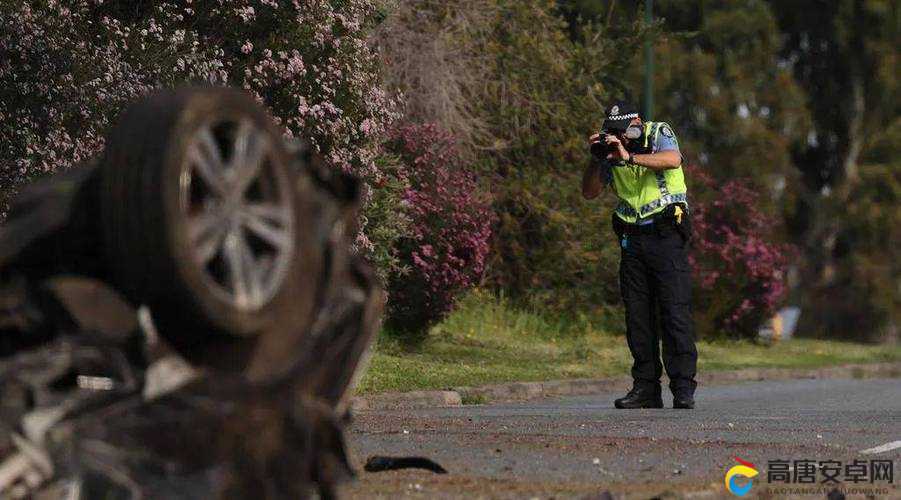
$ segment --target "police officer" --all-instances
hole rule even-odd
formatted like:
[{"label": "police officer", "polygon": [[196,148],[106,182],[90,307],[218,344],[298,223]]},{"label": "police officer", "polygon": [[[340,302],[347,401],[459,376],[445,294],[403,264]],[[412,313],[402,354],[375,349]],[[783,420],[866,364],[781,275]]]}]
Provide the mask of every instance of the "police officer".
[{"label": "police officer", "polygon": [[673,396],[673,408],[693,409],[697,357],[690,304],[691,278],[686,247],[690,236],[686,187],[678,143],[672,128],[664,122],[643,122],[635,107],[625,102],[618,102],[609,108],[601,133],[592,135],[589,140],[594,159],[583,175],[582,188],[584,198],[592,199],[598,196],[604,185],[612,185],[619,200],[612,216],[613,226],[621,247],[620,286],[625,309],[627,342],[634,361],[632,368],[633,387],[626,396],[615,401],[616,408],[662,408],[660,344],[662,340],[662,356]]}]

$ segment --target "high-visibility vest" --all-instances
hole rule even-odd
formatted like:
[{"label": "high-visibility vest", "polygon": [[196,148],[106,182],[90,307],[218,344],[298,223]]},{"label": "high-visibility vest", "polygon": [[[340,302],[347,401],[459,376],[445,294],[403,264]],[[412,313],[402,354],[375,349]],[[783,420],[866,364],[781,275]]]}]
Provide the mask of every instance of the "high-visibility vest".
[{"label": "high-visibility vest", "polygon": [[[679,202],[687,204],[687,191],[682,166],[675,168],[658,171],[631,163],[624,162],[612,168],[613,185],[619,201],[615,209],[616,214],[626,223],[635,223],[642,219],[646,219],[663,210],[668,205]],[[664,122],[645,122],[644,127],[644,141],[643,148],[649,151],[655,143],[662,127],[667,126],[670,132],[673,128]]]}]

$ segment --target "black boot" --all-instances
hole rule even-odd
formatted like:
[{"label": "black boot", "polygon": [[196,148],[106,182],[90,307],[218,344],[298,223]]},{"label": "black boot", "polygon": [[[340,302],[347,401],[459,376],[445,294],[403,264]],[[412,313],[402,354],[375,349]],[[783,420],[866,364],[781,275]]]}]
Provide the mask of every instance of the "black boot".
[{"label": "black boot", "polygon": [[634,386],[625,397],[617,399],[614,403],[616,408],[621,409],[654,408],[663,408],[662,396],[660,386],[653,387],[651,386]]},{"label": "black boot", "polygon": [[686,393],[674,393],[673,402],[673,409],[694,409],[695,405],[694,399],[692,394]]}]

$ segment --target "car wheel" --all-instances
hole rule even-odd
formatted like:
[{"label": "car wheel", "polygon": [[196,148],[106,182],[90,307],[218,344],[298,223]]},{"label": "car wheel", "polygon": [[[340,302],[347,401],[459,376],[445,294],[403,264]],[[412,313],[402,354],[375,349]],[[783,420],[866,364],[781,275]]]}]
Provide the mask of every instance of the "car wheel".
[{"label": "car wheel", "polygon": [[[221,88],[198,88],[156,93],[128,108],[109,136],[101,167],[100,202],[105,249],[114,284],[133,302],[150,305],[159,333],[189,358],[209,357],[208,343],[243,344],[273,323],[285,317],[278,311],[284,307],[298,271],[300,248],[298,232],[303,221],[298,213],[296,176],[278,130],[264,110],[249,96],[239,91]],[[241,363],[234,359],[218,359],[219,364]]]}]

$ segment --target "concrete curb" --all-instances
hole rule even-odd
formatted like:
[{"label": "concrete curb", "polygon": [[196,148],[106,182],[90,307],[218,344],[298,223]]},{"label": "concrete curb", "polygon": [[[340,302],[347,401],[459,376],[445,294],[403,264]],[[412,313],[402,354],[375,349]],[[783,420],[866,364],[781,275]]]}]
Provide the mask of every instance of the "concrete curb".
[{"label": "concrete curb", "polygon": [[419,391],[386,393],[365,397],[354,397],[350,407],[354,410],[371,410],[405,408],[417,408],[461,406],[462,402],[461,394],[456,391]]},{"label": "concrete curb", "polygon": [[[465,404],[479,404],[497,402],[521,401],[546,397],[586,395],[627,390],[631,385],[631,377],[618,377],[606,379],[579,379],[538,382],[517,382],[476,387],[460,387],[449,390],[396,392],[354,397],[351,404],[352,410],[357,411],[389,409],[404,409],[459,406]],[[887,363],[845,365],[808,369],[786,368],[757,368],[703,373],[698,376],[698,381],[702,386],[747,381],[803,379],[858,378],[901,378],[901,363]]]}]

